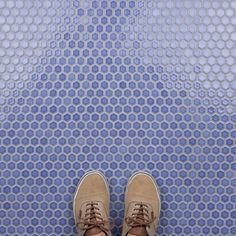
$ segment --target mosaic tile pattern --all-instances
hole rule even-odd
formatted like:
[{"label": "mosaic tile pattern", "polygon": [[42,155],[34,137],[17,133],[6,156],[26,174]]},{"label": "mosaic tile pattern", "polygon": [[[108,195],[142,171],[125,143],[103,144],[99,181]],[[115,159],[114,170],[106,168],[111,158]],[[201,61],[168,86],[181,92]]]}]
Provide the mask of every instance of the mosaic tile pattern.
[{"label": "mosaic tile pattern", "polygon": [[141,170],[150,172],[156,179],[161,191],[162,207],[160,225],[156,235],[167,236],[183,235],[236,236],[236,138],[235,81],[236,1],[207,0],[203,1],[180,0],[176,1],[163,0],[131,1],[72,1],[0,0],[0,57],[0,235],[6,236],[19,235],[76,235],[72,209],[72,199],[77,183],[86,171],[97,169],[105,174],[110,184],[111,197],[110,212],[116,226],[113,230],[114,235],[120,235],[122,226],[124,190],[128,179],[134,171]]}]

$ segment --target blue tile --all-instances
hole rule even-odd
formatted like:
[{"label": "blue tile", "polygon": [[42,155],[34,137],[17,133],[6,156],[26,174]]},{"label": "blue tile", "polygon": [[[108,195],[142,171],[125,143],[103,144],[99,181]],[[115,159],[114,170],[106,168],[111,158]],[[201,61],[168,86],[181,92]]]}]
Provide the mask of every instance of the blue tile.
[{"label": "blue tile", "polygon": [[[0,70],[4,78],[0,83],[0,151],[1,155],[0,168],[2,174],[0,180],[0,213],[2,225],[0,229],[1,235],[16,235],[75,234],[71,203],[76,185],[86,171],[95,169],[103,171],[111,184],[111,215],[115,218],[116,226],[113,231],[115,235],[119,234],[124,212],[122,208],[125,184],[133,171],[140,170],[149,171],[155,178],[161,190],[162,206],[161,217],[158,235],[236,235],[236,215],[233,207],[236,201],[234,173],[236,169],[235,158],[235,92],[232,37],[234,37],[233,28],[227,31],[224,24],[233,20],[234,2],[225,2],[207,1],[202,4],[186,1],[174,2],[170,5],[168,1],[90,1],[82,3],[75,1],[48,1],[27,3],[15,1],[0,4],[4,16],[0,19],[5,25],[1,36],[3,41],[0,52],[4,59]],[[216,15],[209,23],[209,13]],[[23,27],[20,20],[25,18]]]}]

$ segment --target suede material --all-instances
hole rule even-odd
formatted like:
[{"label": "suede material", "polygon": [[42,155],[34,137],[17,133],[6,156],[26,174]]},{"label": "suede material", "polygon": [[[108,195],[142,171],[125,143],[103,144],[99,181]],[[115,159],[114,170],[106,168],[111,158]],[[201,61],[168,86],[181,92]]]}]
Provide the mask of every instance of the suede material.
[{"label": "suede material", "polygon": [[148,234],[146,228],[142,226],[138,227],[132,227],[129,231],[127,235],[132,234],[132,235],[141,236],[147,236]]},{"label": "suede material", "polygon": [[[132,214],[135,212],[135,208],[137,208],[136,204],[141,202],[146,204],[148,212],[147,213],[148,216],[145,216],[146,220],[151,219],[155,219],[146,227],[147,235],[154,235],[159,221],[161,204],[159,191],[154,178],[147,173],[143,172],[137,172],[130,178],[127,187],[125,197],[125,217],[123,224],[122,236],[126,236],[128,232],[132,229],[132,226],[128,224],[125,220],[130,217],[132,218]],[[139,225],[134,225],[137,226]]]},{"label": "suede material", "polygon": [[98,227],[94,227],[90,229],[85,232],[84,236],[93,236],[98,234],[102,236],[105,236],[103,235],[107,236],[107,233],[102,230]]},{"label": "suede material", "polygon": [[87,236],[92,236],[100,233],[103,231],[98,227],[94,227],[86,231],[84,235]]},{"label": "suede material", "polygon": [[[77,228],[77,236],[85,236],[86,232],[88,234],[86,236],[91,236],[101,232],[101,229],[96,225],[90,230],[85,231],[85,230],[80,222],[84,219],[88,217],[86,215],[88,207],[88,204],[94,203],[96,208],[100,215],[98,220],[96,221],[100,222],[104,219],[104,228],[108,229],[107,235],[111,236],[111,233],[109,223],[109,188],[106,181],[105,177],[100,173],[96,171],[92,171],[94,172],[87,173],[81,180],[76,190],[74,198],[73,206],[75,222],[77,224],[79,223],[81,224]],[[93,229],[98,228],[100,229]]]}]

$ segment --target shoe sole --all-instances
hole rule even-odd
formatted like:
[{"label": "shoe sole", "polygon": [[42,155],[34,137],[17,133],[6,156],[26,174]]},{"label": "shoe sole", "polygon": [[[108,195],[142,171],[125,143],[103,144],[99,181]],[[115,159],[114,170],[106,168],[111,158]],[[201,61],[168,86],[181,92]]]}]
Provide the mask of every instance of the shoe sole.
[{"label": "shoe sole", "polygon": [[[79,189],[85,178],[89,176],[89,175],[96,174],[100,176],[101,176],[105,183],[107,190],[109,199],[110,199],[110,195],[108,182],[105,176],[101,172],[97,171],[90,171],[88,172],[84,175],[83,176],[79,182],[77,186],[76,190],[74,194],[73,201],[73,210],[74,218],[76,218],[74,210],[75,208],[75,199],[78,193]],[[110,202],[109,203],[110,205]]]}]

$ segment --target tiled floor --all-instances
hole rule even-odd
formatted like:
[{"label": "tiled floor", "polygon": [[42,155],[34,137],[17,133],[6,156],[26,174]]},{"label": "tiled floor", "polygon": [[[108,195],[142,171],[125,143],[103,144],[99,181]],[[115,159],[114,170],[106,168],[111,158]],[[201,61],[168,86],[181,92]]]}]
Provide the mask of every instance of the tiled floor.
[{"label": "tiled floor", "polygon": [[21,0],[0,0],[0,141],[0,236],[76,235],[72,211],[72,199],[78,181],[86,171],[97,169],[104,172],[110,184],[111,198],[111,216],[115,222],[114,235],[120,235],[123,212],[124,189],[128,179],[134,171],[143,170],[150,172],[156,179],[161,191],[162,207],[160,224],[157,234],[161,236],[188,235],[195,236],[236,236],[236,84],[235,80],[236,64],[236,1],[207,0],[203,1],[181,0],[105,1],[53,0],[33,1]]}]

